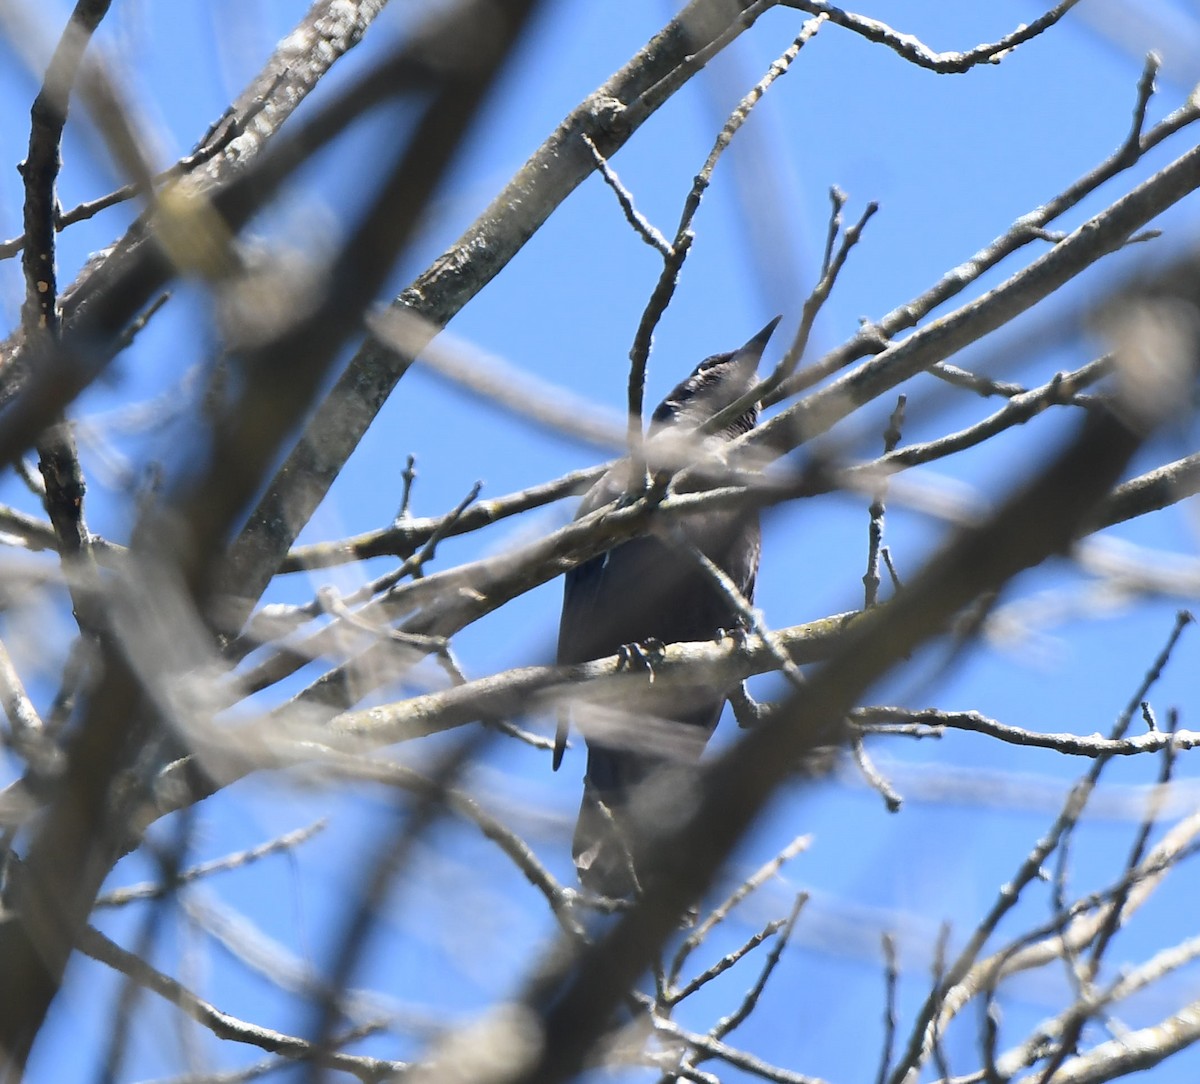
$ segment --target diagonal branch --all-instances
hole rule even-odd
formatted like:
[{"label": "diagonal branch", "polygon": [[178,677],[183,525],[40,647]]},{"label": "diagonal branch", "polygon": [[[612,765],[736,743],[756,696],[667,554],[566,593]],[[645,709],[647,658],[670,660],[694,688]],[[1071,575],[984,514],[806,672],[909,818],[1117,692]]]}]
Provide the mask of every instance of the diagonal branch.
[{"label": "diagonal branch", "polygon": [[[79,0],[51,59],[43,84],[32,105],[30,140],[26,159],[21,168],[25,186],[24,229],[27,240],[21,263],[27,285],[21,323],[26,342],[32,346],[32,365],[42,365],[58,344],[60,325],[56,262],[57,179],[61,166],[61,145],[70,99],[90,38],[108,10],[110,0]],[[54,528],[58,550],[64,562],[78,558],[91,566],[90,537],[83,517],[84,480],[73,436],[66,420],[60,417],[38,437],[39,468],[45,484],[43,502]],[[99,630],[99,617],[85,590],[71,589],[77,619],[85,633]]]},{"label": "diagonal branch", "polygon": [[644,972],[686,908],[705,890],[727,857],[807,751],[838,736],[840,721],[868,687],[919,645],[940,633],[953,616],[982,593],[995,591],[1022,570],[1065,550],[1093,505],[1113,483],[1142,441],[1111,414],[1086,418],[1079,434],[1038,477],[986,522],[963,533],[930,561],[923,573],[888,606],[865,615],[850,629],[844,646],[788,705],[764,725],[747,731],[738,744],[703,771],[696,808],[684,824],[660,842],[653,855],[659,875],[644,896],[592,950],[566,962],[545,965],[525,988],[525,1023],[547,1039],[517,1080],[521,1084],[557,1084],[578,1072],[630,986]]},{"label": "diagonal branch", "polygon": [[[0,920],[0,1039],[5,1077],[18,1077],[58,989],[71,951],[105,877],[128,839],[130,794],[119,786],[122,774],[151,741],[158,723],[137,668],[152,664],[127,652],[120,636],[135,644],[135,630],[152,620],[151,593],[165,599],[174,590],[193,612],[209,610],[228,532],[328,373],[343,341],[380,285],[438,183],[468,121],[533,12],[534,0],[513,1],[502,18],[488,23],[494,34],[466,68],[445,67],[430,80],[430,64],[459,42],[458,20],[468,18],[470,5],[443,12],[424,38],[414,39],[383,64],[384,77],[378,69],[325,109],[323,131],[330,137],[376,95],[393,97],[415,83],[433,84],[407,142],[401,144],[380,187],[333,266],[345,274],[311,311],[270,339],[242,352],[243,371],[238,393],[214,424],[208,461],[138,522],[130,546],[142,582],[113,608],[117,636],[104,643],[104,669],[81,715],[64,774],[32,837]],[[266,156],[266,183],[246,191],[243,174],[217,194],[246,214],[310,149],[293,140],[281,155]],[[149,269],[167,272],[161,254]],[[37,400],[25,422],[37,417]]]},{"label": "diagonal branch", "polygon": [[[610,80],[576,106],[466,232],[397,298],[395,306],[416,312],[437,327],[443,326],[507,264],[559,205],[597,168],[594,157],[582,138],[585,134],[603,157],[610,159],[656,109],[703,67],[712,54],[736,38],[778,0],[694,0]],[[320,407],[252,515],[231,553],[246,599],[256,600],[419,349],[401,355],[370,337]]]},{"label": "diagonal branch", "polygon": [[1023,24],[996,42],[983,44],[962,52],[936,52],[910,34],[899,32],[883,22],[844,10],[824,0],[779,0],[784,5],[816,15],[823,15],[835,24],[857,33],[868,40],[886,46],[908,61],[939,74],[961,74],[981,64],[997,64],[1014,49],[1039,35],[1054,25],[1077,4],[1080,0],[1062,0],[1041,16],[1027,24]]},{"label": "diagonal branch", "polygon": [[1108,254],[1120,248],[1133,233],[1200,186],[1200,148],[1193,148],[1080,226],[1042,256],[986,294],[881,351],[861,365],[762,424],[736,443],[778,455],[822,434],[859,407],[1014,319]]}]

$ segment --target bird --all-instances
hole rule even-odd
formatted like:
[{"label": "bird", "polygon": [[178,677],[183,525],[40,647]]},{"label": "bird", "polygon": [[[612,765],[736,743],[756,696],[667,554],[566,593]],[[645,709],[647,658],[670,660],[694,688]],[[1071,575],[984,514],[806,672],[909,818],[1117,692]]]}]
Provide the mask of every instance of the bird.
[{"label": "bird", "polygon": [[[654,872],[643,869],[639,861],[646,825],[662,826],[685,812],[687,780],[718,722],[730,689],[703,683],[655,691],[653,680],[653,651],[669,643],[711,640],[744,625],[743,612],[690,551],[698,550],[730,579],[747,603],[752,603],[761,547],[759,519],[755,511],[715,510],[681,518],[670,532],[654,531],[622,542],[566,573],[557,651],[558,664],[571,665],[619,654],[650,669],[649,680],[615,709],[576,708],[575,715],[586,717],[587,769],[571,850],[582,887],[607,898],[631,898]],[[706,357],[653,411],[644,447],[648,467],[673,454],[677,468],[750,431],[758,421],[758,404],[752,403],[712,434],[695,432],[756,386],[758,364],[780,317],[776,317],[739,349]],[[629,488],[629,460],[613,466],[583,497],[576,519],[621,498]],[[568,719],[562,711],[552,765],[557,771],[565,748]]]}]

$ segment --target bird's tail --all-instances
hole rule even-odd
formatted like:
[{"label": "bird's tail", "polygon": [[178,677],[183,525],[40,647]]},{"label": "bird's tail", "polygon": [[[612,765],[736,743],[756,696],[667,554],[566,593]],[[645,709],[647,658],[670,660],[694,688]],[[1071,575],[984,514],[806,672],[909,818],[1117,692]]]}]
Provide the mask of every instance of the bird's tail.
[{"label": "bird's tail", "polygon": [[581,883],[588,891],[610,898],[629,898],[640,892],[636,855],[638,834],[630,816],[630,798],[639,781],[630,779],[630,754],[621,752],[594,748],[589,751],[588,769],[573,840],[573,856]]},{"label": "bird's tail", "polygon": [[[654,874],[647,861],[651,837],[668,832],[692,809],[697,780],[695,758],[651,758],[644,753],[593,745],[589,750],[588,768],[573,841],[573,856],[583,888],[612,899],[635,897]],[[695,737],[702,740],[705,734],[700,730]]]}]

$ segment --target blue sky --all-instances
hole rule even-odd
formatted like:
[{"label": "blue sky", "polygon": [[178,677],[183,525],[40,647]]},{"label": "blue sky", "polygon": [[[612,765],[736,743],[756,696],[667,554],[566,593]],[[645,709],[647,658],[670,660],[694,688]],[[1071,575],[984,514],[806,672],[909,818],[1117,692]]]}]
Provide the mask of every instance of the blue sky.
[{"label": "blue sky", "polygon": [[[1109,154],[1126,135],[1141,63],[1076,13],[996,66],[940,77],[835,27],[825,26],[768,94],[716,171],[677,296],[656,334],[647,399],[653,403],[704,355],[736,346],[778,312],[788,333],[819,270],[832,184],[847,192],[849,221],[872,199],[881,205],[817,323],[810,359],[923,289]],[[813,896],[761,1010],[735,1036],[737,1044],[797,1070],[845,1082],[874,1074],[883,993],[878,934],[895,928],[902,953],[901,1029],[925,992],[938,925],[950,922],[952,946],[960,943],[1053,816],[1053,799],[1086,765],[961,734],[935,742],[882,739],[871,748],[908,800],[897,816],[853,777],[796,789],[777,803],[736,861],[730,880],[803,832],[814,844],[732,924],[723,952],[808,889]],[[623,407],[629,345],[660,264],[628,228],[610,191],[592,176],[450,327],[452,334],[614,411]],[[1178,599],[1139,600],[1103,611],[1062,563],[1024,576],[1007,598],[1048,601],[1057,590],[1077,605],[1010,644],[981,647],[932,684],[889,682],[873,699],[978,710],[1014,725],[1087,734],[1107,730],[1169,632]],[[388,910],[357,983],[435,1012],[472,1013],[510,992],[550,925],[541,899],[469,828],[439,833]],[[418,368],[404,378],[303,537],[310,541],[380,527],[397,511],[405,455],[417,456],[414,515],[447,511],[481,478],[489,498],[598,461],[596,450],[507,415]],[[192,858],[214,858],[328,816],[329,826],[293,855],[210,880],[203,891],[319,967],[342,899],[393,816],[388,795],[256,778],[201,806],[195,818]],[[485,115],[420,240],[393,275],[397,290],[456,237],[564,115],[630,57],[672,14],[669,4],[564,0],[550,5]],[[303,12],[302,2],[117,4],[98,38],[115,58],[167,164],[190,147]],[[639,132],[612,163],[646,215],[668,235],[724,115],[800,30],[799,12],[773,10]],[[865,501],[840,496],[785,509],[768,518],[758,601],[770,626],[790,625],[859,606],[868,529]],[[186,284],[84,406],[87,414],[162,396],[183,409],[146,434],[102,426],[110,453],[172,457],[191,418],[184,375],[215,352],[203,290]],[[376,120],[324,155],[257,229],[283,259],[318,258],[364,196],[365,161],[390,133]],[[511,815],[555,874],[570,881],[569,832],[584,762],[577,749],[557,776],[542,754],[500,746],[472,778],[482,797]],[[233,1013],[293,1032],[306,1026],[301,1008],[184,921],[168,922],[157,961]],[[99,967],[77,965],[30,1071],[35,1082],[91,1076],[112,1016],[114,983]],[[561,587],[552,582],[490,616],[455,639],[470,677],[551,657]],[[1070,428],[1054,413],[918,477],[994,502],[1035,467]],[[1040,12],[1033,3],[878,2],[860,9],[947,51],[994,39]],[[1121,937],[1112,959],[1135,961],[1191,933],[1195,872],[1184,866],[1145,919]],[[1116,874],[1137,825],[1127,814],[1088,821],[1072,857],[1073,886],[1084,892]],[[179,1070],[174,1016],[148,995],[123,1079],[144,1080]],[[130,481],[85,443],[91,528],[121,541],[130,524]],[[1197,214],[1190,200],[1163,217],[1164,239],[1119,255],[1066,288],[1062,302],[1091,298],[1122,268],[1157,257],[1195,236]],[[905,442],[929,438],[988,414],[996,405],[960,392],[921,406],[936,384],[913,380]],[[81,124],[66,143],[61,198],[66,207],[106,192],[115,182]],[[1059,1003],[1064,979],[1060,973],[1018,981],[1005,1001],[1005,1039],[1015,1041]],[[1181,506],[1111,534],[1194,561],[1196,510]],[[557,507],[442,547],[438,564],[468,559],[566,521],[572,508]],[[893,504],[887,534],[903,576],[913,576],[944,527]],[[23,157],[32,81],[0,65],[0,138],[10,164]],[[1036,384],[1101,352],[1096,343],[1078,337],[1005,363],[1004,377]],[[84,258],[119,236],[130,215],[122,208],[75,227],[61,237],[60,278],[70,282]],[[1194,709],[1195,635],[1188,636],[1152,698],[1158,711]],[[1196,973],[1177,975],[1121,1013],[1131,1027],[1154,1021],[1200,994]],[[732,1007],[754,976],[753,963],[718,982],[683,1017],[701,1028]],[[890,399],[830,436],[839,453],[865,456],[877,449]],[[1184,101],[1187,56],[1160,77],[1151,123]],[[0,176],[0,233],[19,234],[20,180],[11,168]],[[325,581],[354,585],[353,572],[289,578],[270,597],[305,600]],[[331,85],[397,32],[406,14],[389,10]],[[1136,465],[1144,470],[1192,450],[1194,432],[1157,440]],[[1130,187],[1119,177],[1056,226],[1070,230]],[[0,299],[10,323],[19,318],[20,266],[0,264]],[[1049,915],[1047,888],[1034,885],[1006,932]],[[974,1067],[974,1027],[969,1024],[947,1043],[951,1067]],[[1148,155],[1132,174],[1143,178],[1188,148],[1186,133]],[[1155,1082],[1194,1080],[1200,1059],[1189,1053],[1154,1072]],[[1142,760],[1109,769],[1121,786],[1150,782],[1158,766]],[[1027,249],[971,286],[971,296],[992,287],[1028,261]],[[202,1048],[221,1067],[254,1059],[210,1042]],[[0,501],[35,510],[17,481],[0,482]],[[102,925],[129,944],[135,915],[107,916]],[[50,659],[63,647],[61,619],[37,646]],[[114,885],[149,875],[136,858],[117,868]],[[931,794],[941,777],[962,785],[949,799]],[[954,361],[1005,355],[994,343]],[[373,1048],[392,1057],[412,1052],[403,1042]]]}]

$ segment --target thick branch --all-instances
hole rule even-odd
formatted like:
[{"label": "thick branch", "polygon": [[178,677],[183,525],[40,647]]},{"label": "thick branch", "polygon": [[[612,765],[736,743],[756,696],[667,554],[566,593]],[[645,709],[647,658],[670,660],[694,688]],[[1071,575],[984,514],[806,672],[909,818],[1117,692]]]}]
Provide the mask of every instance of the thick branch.
[{"label": "thick branch", "polygon": [[[344,277],[311,311],[267,341],[244,351],[239,391],[214,426],[214,444],[207,462],[137,524],[131,545],[145,589],[165,595],[182,583],[187,589],[181,601],[204,612],[212,601],[211,588],[232,523],[277,457],[281,441],[305,412],[359,313],[370,302],[443,173],[452,150],[530,16],[534,0],[513,0],[503,17],[488,22],[493,35],[472,54],[472,65],[445,68],[430,80],[432,60],[449,55],[460,41],[459,20],[473,21],[471,6],[442,12],[423,38],[409,42],[382,66],[390,81],[376,70],[319,114],[329,137],[378,94],[391,96],[417,83],[430,89],[409,142],[401,143],[379,189],[334,265]],[[65,774],[29,845],[25,861],[14,881],[12,904],[0,918],[0,1045],[18,1074],[55,995],[77,936],[106,875],[128,839],[127,796],[118,792],[118,779],[154,733],[155,718],[136,669],[154,665],[113,642],[105,644],[104,670],[76,731]],[[114,626],[135,644],[134,626],[144,625],[154,606],[132,589],[114,610]],[[269,192],[309,149],[293,142],[279,154],[265,158]],[[246,192],[236,181],[216,194],[246,213],[263,188]],[[166,273],[161,253],[149,270]]]},{"label": "thick branch", "polygon": [[1120,248],[1133,233],[1200,186],[1200,148],[1193,148],[1075,230],[1042,256],[986,294],[917,331],[751,431],[738,443],[777,456],[822,434],[863,405],[1006,324],[1054,292],[1104,256]]},{"label": "thick branch", "polygon": [[[610,158],[663,102],[697,72],[714,52],[731,42],[777,0],[694,0],[620,71],[570,113],[468,230],[398,297],[396,305],[413,311],[441,328],[504,267],[571,192],[597,167],[584,134],[605,158]],[[319,408],[231,551],[240,590],[250,604],[257,599],[412,359],[370,337],[352,360],[348,369]]]},{"label": "thick branch", "polygon": [[1013,497],[987,522],[962,534],[929,562],[922,574],[887,607],[867,614],[850,628],[844,646],[779,714],[755,729],[704,771],[696,809],[684,825],[655,847],[650,866],[658,872],[644,896],[596,946],[577,960],[550,966],[530,982],[524,1001],[528,1027],[537,1027],[545,1040],[518,1082],[553,1084],[577,1073],[627,991],[652,960],[686,908],[703,892],[720,866],[798,762],[816,745],[837,739],[839,722],[869,686],[920,644],[941,632],[952,617],[982,593],[996,590],[1020,571],[1066,549],[1091,507],[1113,483],[1141,441],[1113,417],[1089,416],[1079,436],[1025,489]]}]

